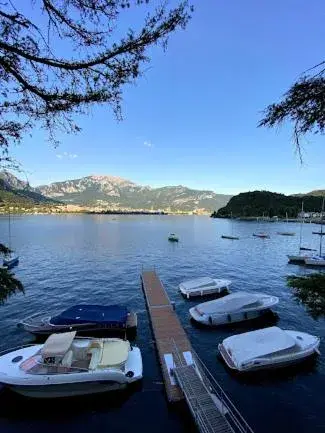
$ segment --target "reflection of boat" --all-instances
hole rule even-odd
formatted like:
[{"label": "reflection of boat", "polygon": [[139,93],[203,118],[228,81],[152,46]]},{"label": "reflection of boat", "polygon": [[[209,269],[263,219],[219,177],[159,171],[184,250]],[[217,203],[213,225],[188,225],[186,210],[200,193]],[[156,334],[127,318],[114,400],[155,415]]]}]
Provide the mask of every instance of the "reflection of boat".
[{"label": "reflection of boat", "polygon": [[270,236],[266,233],[253,233],[254,238],[255,237],[264,238],[270,238]]},{"label": "reflection of boat", "polygon": [[37,313],[22,320],[19,325],[27,331],[37,335],[48,335],[55,333],[70,331],[74,330],[85,335],[91,335],[96,332],[104,332],[108,334],[111,332],[135,330],[137,326],[137,315],[133,312],[129,312],[125,306],[115,305],[104,306],[100,305],[76,305],[61,312],[57,315],[49,313]]},{"label": "reflection of boat", "polygon": [[9,224],[8,228],[9,240],[9,244],[8,246],[10,251],[9,254],[7,254],[3,260],[3,265],[7,267],[7,268],[11,268],[19,264],[19,256],[13,253],[13,252],[11,249],[11,217],[10,210],[9,208],[8,217],[8,224]]},{"label": "reflection of boat", "polygon": [[214,300],[197,305],[189,310],[191,317],[198,322],[208,325],[220,325],[254,319],[261,316],[273,306],[277,304],[279,300],[277,297],[268,295],[261,293],[238,292],[224,296],[223,298]]},{"label": "reflection of boat", "polygon": [[75,331],[61,334],[52,334],[44,344],[26,347],[10,351],[0,357],[0,382],[17,393],[31,397],[42,398],[63,397],[99,393],[124,388],[129,384],[142,378],[142,360],[139,348],[131,347],[128,341],[112,338],[103,339],[75,338]]},{"label": "reflection of boat", "polygon": [[179,240],[178,236],[175,235],[177,234],[172,233],[168,236],[168,240],[172,242],[178,242]]},{"label": "reflection of boat", "polygon": [[179,289],[182,294],[188,298],[198,296],[202,296],[214,294],[219,294],[225,291],[229,290],[229,286],[231,285],[231,281],[224,279],[213,279],[209,277],[202,277],[194,279],[183,282],[179,285]]},{"label": "reflection of boat", "polygon": [[241,372],[245,372],[263,369],[277,368],[300,362],[304,360],[315,353],[319,353],[318,348],[321,340],[318,337],[302,332],[287,330],[283,330],[277,327],[270,327],[228,337],[218,346],[221,355],[228,367]]},{"label": "reflection of boat", "polygon": [[314,234],[321,235],[321,236],[325,235],[325,232],[323,232],[313,231],[312,234]]}]

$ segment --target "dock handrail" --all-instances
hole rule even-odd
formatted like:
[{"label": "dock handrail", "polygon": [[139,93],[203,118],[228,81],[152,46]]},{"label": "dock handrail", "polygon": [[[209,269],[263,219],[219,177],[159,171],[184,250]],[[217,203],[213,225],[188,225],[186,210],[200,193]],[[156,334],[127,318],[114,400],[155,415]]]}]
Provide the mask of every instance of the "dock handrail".
[{"label": "dock handrail", "polygon": [[[201,379],[203,384],[209,393],[216,395],[221,404],[221,413],[225,418],[231,430],[241,433],[253,433],[252,429],[235,406],[200,358],[196,352],[192,349],[191,352],[194,363],[193,368],[196,368],[198,374]],[[192,387],[190,382],[187,382],[187,386],[193,391],[194,396],[187,400],[192,409],[192,412],[196,418],[196,422],[200,422],[202,431],[206,432],[210,432],[209,425],[210,423],[203,411],[197,411],[201,408],[200,403]],[[175,349],[173,353],[174,365],[174,369],[182,367],[188,366],[180,353],[174,340],[173,343]],[[227,416],[223,415],[227,412]]]},{"label": "dock handrail", "polygon": [[199,357],[196,351],[192,348],[192,353],[202,376],[203,381],[208,388],[208,390],[210,385],[212,389],[211,392],[216,394],[220,400],[223,406],[225,406],[228,412],[229,417],[234,424],[240,432],[245,433],[254,433],[252,429],[234,404],[208,369],[203,362]]}]

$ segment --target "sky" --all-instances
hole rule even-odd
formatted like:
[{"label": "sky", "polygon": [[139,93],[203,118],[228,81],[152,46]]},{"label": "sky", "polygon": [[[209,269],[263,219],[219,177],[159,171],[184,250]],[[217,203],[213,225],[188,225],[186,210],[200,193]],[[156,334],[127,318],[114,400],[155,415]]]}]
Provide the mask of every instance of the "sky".
[{"label": "sky", "polygon": [[157,47],[150,48],[151,63],[147,65],[145,75],[133,86],[127,86],[124,91],[123,110],[124,121],[117,122],[108,106],[95,106],[89,115],[75,118],[82,131],[76,135],[59,135],[60,146],[56,149],[46,141],[46,134],[36,128],[32,137],[25,137],[22,144],[13,150],[13,154],[21,163],[26,177],[33,186],[91,175],[115,175],[146,185],[155,187],[167,185],[183,185],[196,189],[208,189],[219,193],[232,194],[252,190],[267,190],[289,194],[325,188],[324,170],[325,150],[325,137],[310,135],[304,140],[303,155],[304,161],[301,165],[292,140],[291,124],[275,129],[257,128],[263,109],[269,104],[277,101],[302,72],[324,59],[323,49],[325,37],[325,0],[200,0],[193,0],[195,10],[187,29],[171,35],[167,51]]}]

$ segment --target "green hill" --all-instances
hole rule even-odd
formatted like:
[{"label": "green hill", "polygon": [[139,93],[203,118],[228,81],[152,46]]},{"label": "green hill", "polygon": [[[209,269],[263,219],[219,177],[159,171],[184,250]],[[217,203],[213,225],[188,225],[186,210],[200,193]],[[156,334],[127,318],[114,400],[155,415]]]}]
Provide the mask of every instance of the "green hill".
[{"label": "green hill", "polygon": [[255,217],[264,215],[270,217],[276,216],[281,217],[285,217],[287,213],[289,218],[296,218],[301,209],[301,204],[303,199],[305,212],[319,212],[322,204],[322,200],[320,196],[314,196],[310,195],[306,196],[288,196],[267,191],[255,191],[249,192],[241,193],[231,198],[227,205],[211,215],[214,217],[228,217],[232,214],[235,217]]},{"label": "green hill", "polygon": [[46,197],[39,193],[32,191],[27,188],[23,189],[16,189],[10,186],[7,181],[0,177],[0,206],[3,207],[11,206],[28,208],[29,207],[33,207],[36,205],[52,205],[60,203],[52,199]]}]

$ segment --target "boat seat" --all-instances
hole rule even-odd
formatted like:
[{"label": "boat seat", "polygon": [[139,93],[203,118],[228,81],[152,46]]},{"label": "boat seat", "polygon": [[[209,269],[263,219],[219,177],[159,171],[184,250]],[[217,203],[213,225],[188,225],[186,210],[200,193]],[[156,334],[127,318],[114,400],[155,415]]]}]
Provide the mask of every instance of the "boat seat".
[{"label": "boat seat", "polygon": [[76,360],[87,360],[87,356],[89,345],[89,340],[75,340],[72,344],[71,349],[72,349]]},{"label": "boat seat", "polygon": [[73,354],[72,350],[69,350],[64,356],[62,359],[61,364],[62,367],[71,367],[72,362],[73,358]]},{"label": "boat seat", "polygon": [[92,349],[88,350],[88,354],[92,355],[91,356],[91,357],[89,365],[89,370],[95,370],[97,367],[99,363],[101,355],[101,350],[102,349],[94,347],[96,348],[90,348]]}]

